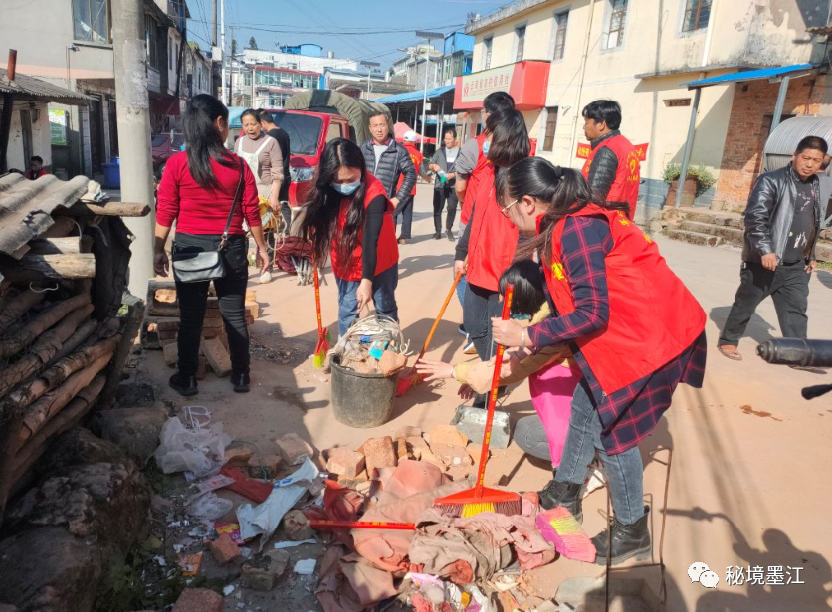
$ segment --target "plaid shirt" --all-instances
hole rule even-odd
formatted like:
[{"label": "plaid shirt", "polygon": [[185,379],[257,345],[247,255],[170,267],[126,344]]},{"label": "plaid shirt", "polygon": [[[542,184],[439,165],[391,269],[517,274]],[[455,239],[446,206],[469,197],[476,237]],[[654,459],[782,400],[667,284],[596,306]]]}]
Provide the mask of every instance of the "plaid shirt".
[{"label": "plaid shirt", "polygon": [[604,328],[609,318],[609,302],[606,278],[605,259],[614,243],[606,221],[591,217],[573,217],[566,220],[562,238],[562,262],[574,298],[575,312],[549,318],[529,328],[529,336],[536,348],[570,341],[575,359],[589,386],[602,424],[602,442],[608,455],[618,454],[635,446],[652,432],[663,413],[669,408],[675,388],[681,382],[700,388],[703,382],[707,348],[704,330],[695,342],[680,355],[653,373],[606,396],[574,340]]}]

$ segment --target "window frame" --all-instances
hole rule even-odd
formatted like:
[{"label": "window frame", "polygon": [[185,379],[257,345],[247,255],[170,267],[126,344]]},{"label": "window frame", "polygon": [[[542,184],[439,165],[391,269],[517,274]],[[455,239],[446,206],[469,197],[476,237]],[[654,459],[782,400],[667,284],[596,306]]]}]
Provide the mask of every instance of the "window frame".
[{"label": "window frame", "polygon": [[[570,9],[556,11],[553,16],[554,21],[553,36],[553,47],[550,55],[552,62],[559,62],[563,60],[565,55],[566,42]],[[559,36],[563,33],[560,42],[560,56],[558,57]],[[562,29],[559,19],[564,17],[565,21]]]},{"label": "window frame", "polygon": [[[73,40],[81,43],[93,45],[112,45],[112,17],[110,0],[72,0],[70,8],[72,17]],[[104,9],[104,13],[103,17],[105,26],[104,41],[91,38],[91,33],[96,32],[92,23],[85,24],[90,28],[90,35],[79,37],[76,25],[76,21],[84,21],[80,19],[76,19],[79,4],[87,7],[90,17],[91,22],[93,13],[93,3],[98,3],[102,5]]]},{"label": "window frame", "polygon": [[[604,39],[602,49],[604,51],[613,51],[622,48],[625,43],[625,35],[627,27],[627,16],[629,8],[629,0],[608,0],[606,4],[607,8],[607,14],[605,20],[605,29],[603,33]],[[613,31],[613,23],[617,15],[620,15],[619,27]],[[611,46],[610,41],[614,31],[617,34],[616,43]],[[619,3],[623,3],[623,8],[615,8]]]},{"label": "window frame", "polygon": [[488,37],[483,39],[484,50],[483,55],[483,65],[482,70],[487,70],[491,68],[492,57],[493,55],[493,50],[494,36],[492,35]]},{"label": "window frame", "polygon": [[[713,8],[713,0],[682,0],[681,20],[680,29],[681,34],[686,35],[691,35],[707,30],[710,22],[710,13]],[[688,28],[688,16],[696,11],[696,23],[693,28]],[[705,4],[708,11],[708,18],[702,26],[701,21],[703,4]],[[692,10],[691,6],[696,3],[696,8]]]},{"label": "window frame", "polygon": [[525,42],[525,38],[527,30],[527,23],[524,22],[514,27],[514,64],[523,61]]},{"label": "window frame", "polygon": [[[557,127],[557,123],[559,108],[558,106],[552,106],[550,107],[545,107],[546,113],[546,117],[543,128],[544,128],[544,136],[542,140],[541,151],[546,152],[554,152],[554,141]],[[548,130],[551,124],[552,126],[551,134]],[[548,149],[547,146],[547,140],[548,142]]]}]

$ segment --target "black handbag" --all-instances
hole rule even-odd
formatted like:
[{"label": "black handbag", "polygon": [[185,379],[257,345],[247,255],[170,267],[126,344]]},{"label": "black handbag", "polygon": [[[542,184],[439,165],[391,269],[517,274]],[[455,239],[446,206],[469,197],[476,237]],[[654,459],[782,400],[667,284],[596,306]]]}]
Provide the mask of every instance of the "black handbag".
[{"label": "black handbag", "polygon": [[176,253],[175,248],[172,255],[174,276],[177,281],[183,283],[191,283],[212,281],[224,277],[226,273],[224,258],[222,254],[227,240],[231,222],[238,202],[241,197],[244,181],[244,161],[240,158],[240,178],[226,225],[218,246],[217,250],[194,253],[182,252]]}]

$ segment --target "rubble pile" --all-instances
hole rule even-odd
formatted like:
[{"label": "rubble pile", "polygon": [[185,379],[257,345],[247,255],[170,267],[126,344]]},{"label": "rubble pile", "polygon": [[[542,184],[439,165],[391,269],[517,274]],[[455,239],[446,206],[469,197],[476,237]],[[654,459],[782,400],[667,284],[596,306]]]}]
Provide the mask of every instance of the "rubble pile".
[{"label": "rubble pile", "polygon": [[344,368],[349,369],[361,374],[381,374],[386,377],[399,372],[407,366],[408,345],[404,340],[398,323],[388,317],[372,315],[354,323],[329,352],[327,356],[329,362],[335,362]]}]

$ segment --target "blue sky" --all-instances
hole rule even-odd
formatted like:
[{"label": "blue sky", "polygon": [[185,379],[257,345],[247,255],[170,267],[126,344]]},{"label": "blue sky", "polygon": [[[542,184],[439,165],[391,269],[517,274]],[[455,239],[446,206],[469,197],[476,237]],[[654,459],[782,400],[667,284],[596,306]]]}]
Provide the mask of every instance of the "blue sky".
[{"label": "blue sky", "polygon": [[[411,46],[417,42],[414,30],[426,30],[446,33],[463,28],[468,12],[487,14],[506,4],[509,0],[486,1],[465,0],[225,0],[226,34],[229,50],[232,28],[240,49],[248,46],[249,39],[254,36],[260,49],[275,49],[274,44],[318,43],[327,51],[334,51],[336,57],[379,62],[385,70],[394,61],[403,55],[397,48]],[[203,49],[209,49],[211,0],[187,0],[191,16],[188,38],[197,41]]]}]

